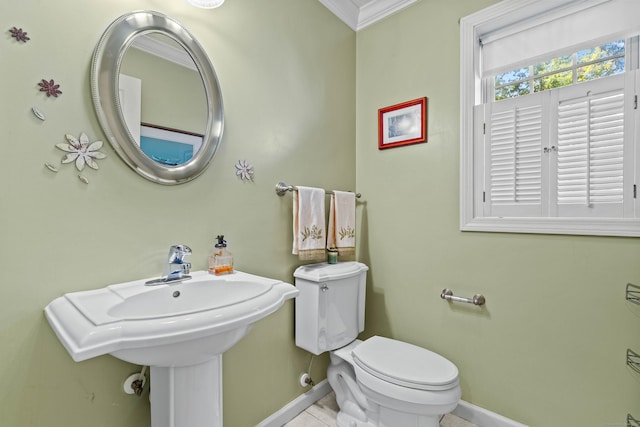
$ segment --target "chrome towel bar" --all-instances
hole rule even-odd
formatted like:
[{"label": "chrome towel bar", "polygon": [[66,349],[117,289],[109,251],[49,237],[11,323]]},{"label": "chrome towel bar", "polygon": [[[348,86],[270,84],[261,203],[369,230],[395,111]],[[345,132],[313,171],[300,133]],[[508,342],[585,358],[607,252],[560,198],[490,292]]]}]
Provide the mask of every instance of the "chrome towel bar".
[{"label": "chrome towel bar", "polygon": [[[286,183],[282,182],[278,182],[276,185],[275,190],[277,195],[279,196],[283,196],[288,192],[297,190],[297,186],[287,185]],[[355,197],[357,198],[361,198],[361,194],[356,192]],[[325,190],[326,195],[327,194],[331,194],[334,192]]]},{"label": "chrome towel bar", "polygon": [[480,305],[484,305],[486,301],[484,296],[480,294],[474,294],[473,298],[469,298],[461,297],[453,295],[453,291],[449,289],[444,289],[441,294],[441,298],[450,301],[469,303],[480,306]]}]

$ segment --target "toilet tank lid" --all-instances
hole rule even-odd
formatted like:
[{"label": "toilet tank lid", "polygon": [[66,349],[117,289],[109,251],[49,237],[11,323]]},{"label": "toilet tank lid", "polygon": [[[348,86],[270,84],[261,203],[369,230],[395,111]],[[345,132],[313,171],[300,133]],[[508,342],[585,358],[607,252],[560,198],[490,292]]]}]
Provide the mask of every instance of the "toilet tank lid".
[{"label": "toilet tank lid", "polygon": [[334,264],[322,263],[304,265],[297,268],[294,273],[294,277],[308,280],[314,282],[318,282],[341,279],[355,276],[368,270],[368,266],[358,262],[342,262]]}]

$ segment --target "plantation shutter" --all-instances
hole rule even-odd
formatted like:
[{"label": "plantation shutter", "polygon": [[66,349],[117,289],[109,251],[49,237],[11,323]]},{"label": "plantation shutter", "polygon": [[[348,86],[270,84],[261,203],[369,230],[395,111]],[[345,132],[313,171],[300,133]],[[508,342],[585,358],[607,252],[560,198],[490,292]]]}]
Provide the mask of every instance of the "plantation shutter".
[{"label": "plantation shutter", "polygon": [[[551,197],[553,209],[552,216],[569,217],[624,217],[625,176],[625,167],[625,107],[627,103],[625,92],[625,75],[620,75],[558,90],[553,113],[557,128],[552,135],[552,143],[556,149],[548,154],[556,157],[549,160],[555,163],[555,171],[552,175]],[[626,138],[632,137],[630,132]]]},{"label": "plantation shutter", "polygon": [[543,137],[545,132],[543,99],[548,98],[547,94],[539,93],[531,95],[489,103],[485,107],[485,168],[483,201],[484,200],[484,216],[503,217],[536,217],[542,215],[543,203],[543,167],[542,163]]}]

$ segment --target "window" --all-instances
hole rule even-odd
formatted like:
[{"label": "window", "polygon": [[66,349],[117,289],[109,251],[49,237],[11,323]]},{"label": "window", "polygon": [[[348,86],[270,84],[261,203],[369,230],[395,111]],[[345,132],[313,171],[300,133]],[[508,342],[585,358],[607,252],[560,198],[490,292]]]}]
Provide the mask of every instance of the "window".
[{"label": "window", "polygon": [[[461,20],[461,230],[577,234],[640,236],[640,208],[636,197],[637,169],[640,165],[640,124],[636,95],[640,89],[638,43],[640,25],[627,18],[629,3],[622,0],[557,0],[552,8],[548,3],[525,0],[507,0]],[[640,4],[633,4],[640,13]]]}]

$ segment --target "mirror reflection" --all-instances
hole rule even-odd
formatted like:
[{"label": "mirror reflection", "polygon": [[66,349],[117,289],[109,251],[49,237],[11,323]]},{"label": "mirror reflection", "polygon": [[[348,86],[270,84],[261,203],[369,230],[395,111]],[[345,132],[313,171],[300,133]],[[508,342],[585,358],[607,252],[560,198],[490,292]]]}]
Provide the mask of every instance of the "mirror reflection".
[{"label": "mirror reflection", "polygon": [[224,115],[221,91],[215,71],[205,51],[187,29],[168,16],[152,11],[141,11],[126,14],[115,20],[105,31],[95,49],[91,70],[91,91],[97,117],[109,142],[122,160],[138,174],[149,180],[166,185],[180,184],[196,178],[208,167],[218,148],[223,133]]},{"label": "mirror reflection", "polygon": [[155,161],[165,165],[174,166],[188,162],[202,146],[207,117],[207,107],[204,86],[196,65],[187,51],[170,37],[160,33],[152,33],[137,36],[125,53],[121,64],[119,78],[119,94],[123,116],[131,136],[143,153]]}]

